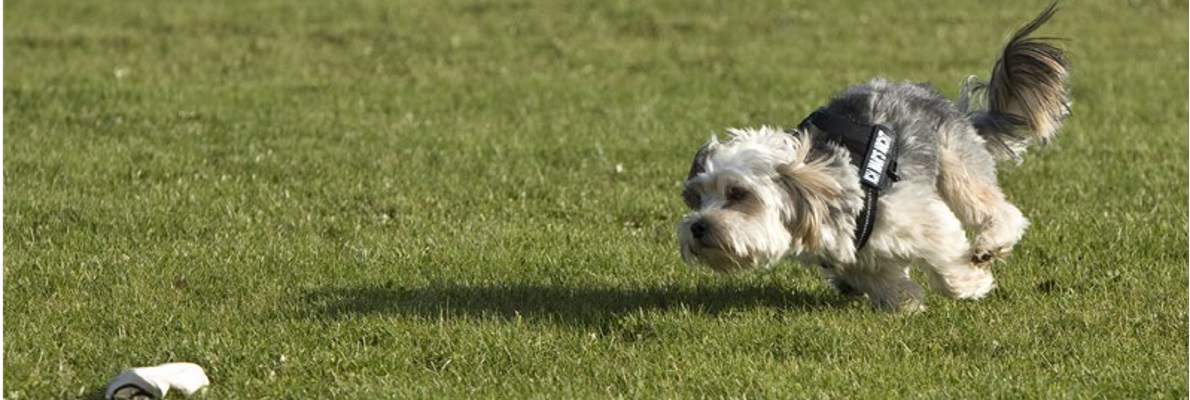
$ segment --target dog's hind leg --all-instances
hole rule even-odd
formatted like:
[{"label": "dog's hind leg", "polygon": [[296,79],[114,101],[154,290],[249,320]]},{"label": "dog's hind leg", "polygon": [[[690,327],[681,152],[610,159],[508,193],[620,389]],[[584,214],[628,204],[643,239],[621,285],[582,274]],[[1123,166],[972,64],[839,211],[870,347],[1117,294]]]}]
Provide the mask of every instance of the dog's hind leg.
[{"label": "dog's hind leg", "polygon": [[943,199],[967,229],[975,234],[968,257],[977,263],[986,264],[1008,253],[1024,234],[1029,222],[1016,207],[1007,201],[997,182],[995,159],[985,148],[984,142],[970,126],[956,126],[944,131],[940,139],[938,189]]},{"label": "dog's hind leg", "polygon": [[900,212],[897,218],[886,218],[887,229],[898,234],[889,236],[896,238],[892,243],[912,247],[898,249],[896,245],[888,245],[881,242],[876,243],[914,257],[912,261],[920,266],[928,274],[930,286],[949,297],[963,299],[980,299],[996,287],[994,276],[988,269],[982,268],[971,260],[970,252],[971,246],[964,232],[962,222],[941,198],[918,193],[907,193],[907,196],[914,196],[920,206]]},{"label": "dog's hind leg", "polygon": [[981,299],[997,286],[993,274],[987,269],[971,260],[966,251],[968,247],[966,239],[961,240],[956,240],[946,243],[940,243],[938,249],[922,259],[931,287],[949,297],[959,299]]}]

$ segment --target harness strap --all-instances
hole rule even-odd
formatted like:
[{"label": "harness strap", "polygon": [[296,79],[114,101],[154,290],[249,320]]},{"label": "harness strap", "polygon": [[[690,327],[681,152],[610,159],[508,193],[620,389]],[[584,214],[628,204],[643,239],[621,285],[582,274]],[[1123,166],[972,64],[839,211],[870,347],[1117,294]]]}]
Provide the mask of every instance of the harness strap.
[{"label": "harness strap", "polygon": [[862,249],[870,237],[874,223],[877,207],[879,194],[877,190],[866,186],[864,189],[865,196],[864,201],[864,207],[860,212],[857,218],[855,238],[856,242],[856,250]]},{"label": "harness strap", "polygon": [[857,251],[867,243],[871,234],[876,214],[879,194],[894,182],[900,179],[896,172],[897,148],[894,131],[881,125],[859,123],[849,118],[830,113],[820,108],[798,125],[802,129],[812,125],[827,134],[827,138],[840,144],[852,153],[852,163],[859,168],[861,185],[865,193],[864,206],[857,217],[855,237]]}]

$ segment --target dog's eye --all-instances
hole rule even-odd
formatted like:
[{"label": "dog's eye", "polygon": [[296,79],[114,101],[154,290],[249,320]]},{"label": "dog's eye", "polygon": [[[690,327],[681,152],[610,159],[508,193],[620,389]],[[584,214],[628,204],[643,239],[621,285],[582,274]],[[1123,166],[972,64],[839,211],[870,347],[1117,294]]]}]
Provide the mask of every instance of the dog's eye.
[{"label": "dog's eye", "polygon": [[682,193],[683,200],[688,207],[692,209],[698,208],[701,202],[701,200],[696,190],[684,189]]},{"label": "dog's eye", "polygon": [[745,189],[738,187],[729,187],[726,193],[726,196],[729,201],[741,201],[747,198],[748,193]]}]

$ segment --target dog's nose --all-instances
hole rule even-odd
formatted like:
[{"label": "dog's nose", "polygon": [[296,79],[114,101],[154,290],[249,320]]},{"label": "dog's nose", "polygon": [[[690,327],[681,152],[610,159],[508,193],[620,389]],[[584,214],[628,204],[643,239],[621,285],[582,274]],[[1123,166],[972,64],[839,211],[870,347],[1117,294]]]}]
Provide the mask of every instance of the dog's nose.
[{"label": "dog's nose", "polygon": [[690,228],[691,234],[697,239],[703,239],[706,235],[707,231],[707,227],[705,223],[701,221],[698,221],[691,225]]}]

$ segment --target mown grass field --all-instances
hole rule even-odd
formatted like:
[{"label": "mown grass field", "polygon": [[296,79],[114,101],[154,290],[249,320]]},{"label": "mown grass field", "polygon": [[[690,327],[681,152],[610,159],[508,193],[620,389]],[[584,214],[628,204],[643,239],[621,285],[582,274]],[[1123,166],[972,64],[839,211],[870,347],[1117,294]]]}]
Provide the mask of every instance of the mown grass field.
[{"label": "mown grass field", "polygon": [[4,399],[97,398],[105,381],[125,368],[174,361],[199,362],[211,376],[208,399],[432,398],[1187,398],[1188,147],[1186,1],[1069,1],[1041,34],[1065,37],[1073,64],[1074,115],[1055,145],[1030,152],[1023,166],[1003,168],[1004,189],[1033,222],[1009,261],[997,267],[1000,289],[982,302],[955,302],[931,294],[926,314],[886,315],[832,292],[813,269],[791,264],[754,274],[719,276],[680,263],[674,226],[684,209],[678,192],[693,152],[713,132],[732,125],[794,125],[837,90],[876,75],[932,83],[952,97],[967,74],[986,75],[1007,34],[1045,8],[1045,2],[944,1],[833,2],[597,1],[117,1],[10,0],[4,3],[4,337]]}]

